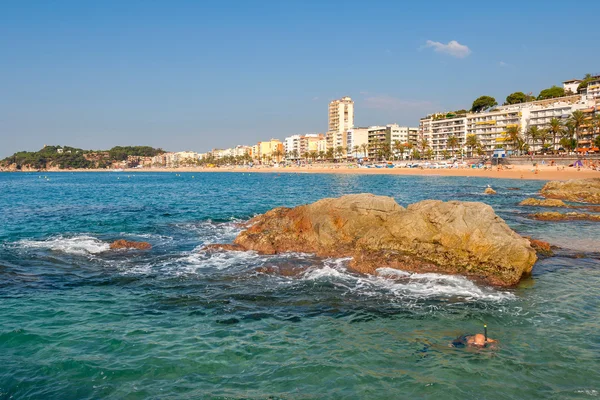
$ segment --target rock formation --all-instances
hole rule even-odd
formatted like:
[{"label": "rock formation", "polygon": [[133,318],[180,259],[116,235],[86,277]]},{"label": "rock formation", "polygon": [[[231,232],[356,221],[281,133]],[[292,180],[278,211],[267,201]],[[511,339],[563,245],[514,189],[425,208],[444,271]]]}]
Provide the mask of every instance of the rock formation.
[{"label": "rock formation", "polygon": [[539,240],[528,238],[532,247],[536,252],[538,254],[544,256],[550,256],[554,255],[554,253],[552,249],[554,247],[547,242]]},{"label": "rock formation", "polygon": [[129,241],[122,239],[118,240],[117,240],[110,244],[110,249],[128,249],[147,250],[152,248],[151,244],[146,242],[141,242]]},{"label": "rock formation", "polygon": [[552,207],[562,207],[567,208],[569,206],[561,200],[555,199],[545,199],[527,198],[519,203],[519,205],[524,206],[529,206]]},{"label": "rock formation", "polygon": [[276,208],[249,221],[247,229],[239,234],[234,243],[235,247],[230,249],[253,250],[263,254],[273,254],[283,252],[299,252],[312,253],[322,257],[354,257],[350,267],[361,273],[374,273],[377,268],[388,267],[417,272],[437,272],[463,275],[482,280],[494,285],[507,286],[513,285],[530,272],[537,258],[530,242],[512,231],[490,206],[482,203],[453,201],[447,202],[428,200],[413,204],[405,208],[397,204],[392,198],[367,194],[358,194],[334,198],[323,199],[314,203],[293,208]]},{"label": "rock formation", "polygon": [[595,221],[600,222],[600,215],[574,212],[561,213],[557,212],[544,212],[540,213],[531,214],[530,218],[543,221],[569,221],[580,220]]},{"label": "rock formation", "polygon": [[497,193],[493,188],[489,187],[487,187],[484,191],[485,194],[495,194]]},{"label": "rock formation", "polygon": [[577,202],[600,204],[600,178],[592,178],[588,179],[581,179],[565,181],[552,181],[545,184],[541,191],[542,196],[553,199],[559,199]]}]

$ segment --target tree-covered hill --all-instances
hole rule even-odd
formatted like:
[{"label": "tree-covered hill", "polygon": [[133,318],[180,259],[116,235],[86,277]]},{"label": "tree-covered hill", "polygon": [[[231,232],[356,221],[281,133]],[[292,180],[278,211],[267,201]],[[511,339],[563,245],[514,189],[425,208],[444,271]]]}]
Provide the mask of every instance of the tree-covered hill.
[{"label": "tree-covered hill", "polygon": [[147,146],[128,146],[124,147],[118,146],[106,151],[85,150],[67,146],[47,146],[36,152],[28,152],[26,151],[18,152],[0,161],[0,166],[7,168],[13,165],[17,170],[26,169],[46,169],[50,168],[69,169],[105,168],[115,163],[127,160],[129,156],[140,157],[152,157],[165,152],[163,149],[157,149]]}]

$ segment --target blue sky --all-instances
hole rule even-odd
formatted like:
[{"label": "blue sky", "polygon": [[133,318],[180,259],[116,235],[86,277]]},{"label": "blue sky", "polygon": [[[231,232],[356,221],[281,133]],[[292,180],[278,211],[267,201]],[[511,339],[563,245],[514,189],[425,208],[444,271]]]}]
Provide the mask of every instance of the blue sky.
[{"label": "blue sky", "polygon": [[117,145],[150,145],[176,151],[185,150],[201,151],[305,132],[325,132],[327,125],[327,103],[346,94],[355,100],[355,123],[360,126],[391,123],[416,126],[420,117],[430,112],[466,108],[480,95],[492,95],[501,103],[508,94],[517,90],[536,94],[542,89],[588,73],[600,73],[599,30],[591,18],[600,14],[600,2],[584,0],[563,5],[544,1],[460,2],[338,1],[59,1],[3,0],[0,9],[0,158],[19,150],[37,150],[45,144],[70,145],[83,148],[105,149]]}]

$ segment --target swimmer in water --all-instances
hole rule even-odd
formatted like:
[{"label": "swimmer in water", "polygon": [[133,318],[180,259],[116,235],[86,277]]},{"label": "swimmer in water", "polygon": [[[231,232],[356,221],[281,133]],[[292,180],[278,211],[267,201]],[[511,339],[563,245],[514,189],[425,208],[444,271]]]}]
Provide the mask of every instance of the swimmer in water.
[{"label": "swimmer in water", "polygon": [[460,348],[465,347],[473,347],[484,348],[497,343],[497,340],[492,339],[487,336],[487,325],[484,325],[484,334],[467,335],[463,335],[456,339],[452,341],[451,346]]},{"label": "swimmer in water", "polygon": [[484,348],[489,346],[489,345],[497,343],[497,341],[491,338],[487,338],[482,334],[477,334],[473,335],[463,335],[456,339],[452,341],[451,346],[460,348],[465,347],[473,347]]}]

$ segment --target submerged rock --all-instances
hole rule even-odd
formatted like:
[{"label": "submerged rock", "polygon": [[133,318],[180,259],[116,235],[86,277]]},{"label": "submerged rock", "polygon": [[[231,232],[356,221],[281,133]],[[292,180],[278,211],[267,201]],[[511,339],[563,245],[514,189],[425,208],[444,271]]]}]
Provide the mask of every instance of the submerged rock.
[{"label": "submerged rock", "polygon": [[146,242],[141,242],[129,241],[122,239],[118,240],[117,240],[110,244],[110,249],[128,249],[147,250],[152,248],[151,244]]},{"label": "submerged rock", "polygon": [[539,254],[545,256],[550,256],[554,255],[554,253],[550,244],[550,243],[544,241],[528,238],[533,249]]},{"label": "submerged rock", "polygon": [[512,231],[490,206],[479,202],[442,201],[428,200],[413,204],[405,208],[397,204],[393,198],[368,194],[358,194],[334,198],[326,198],[311,204],[290,208],[276,208],[254,218],[249,223],[248,229],[240,233],[234,242],[235,249],[253,250],[263,254],[273,254],[283,252],[297,252],[312,253],[322,257],[354,257],[350,267],[362,273],[374,273],[376,269],[384,266],[415,272],[437,272],[464,275],[475,278],[480,278],[491,284],[503,286],[515,285],[524,275],[529,274],[537,258],[530,242]]},{"label": "submerged rock", "polygon": [[563,207],[567,208],[569,206],[561,200],[557,199],[545,199],[527,198],[519,203],[519,205],[524,206],[529,206],[552,207]]},{"label": "submerged rock", "polygon": [[540,193],[546,198],[567,200],[570,201],[596,204],[600,204],[600,178],[592,178],[588,179],[582,179],[563,181],[552,181],[545,184]]},{"label": "submerged rock", "polygon": [[561,213],[557,212],[544,212],[532,214],[529,216],[533,219],[544,221],[568,221],[579,220],[596,221],[600,222],[600,215],[594,214],[590,214],[574,212]]}]

